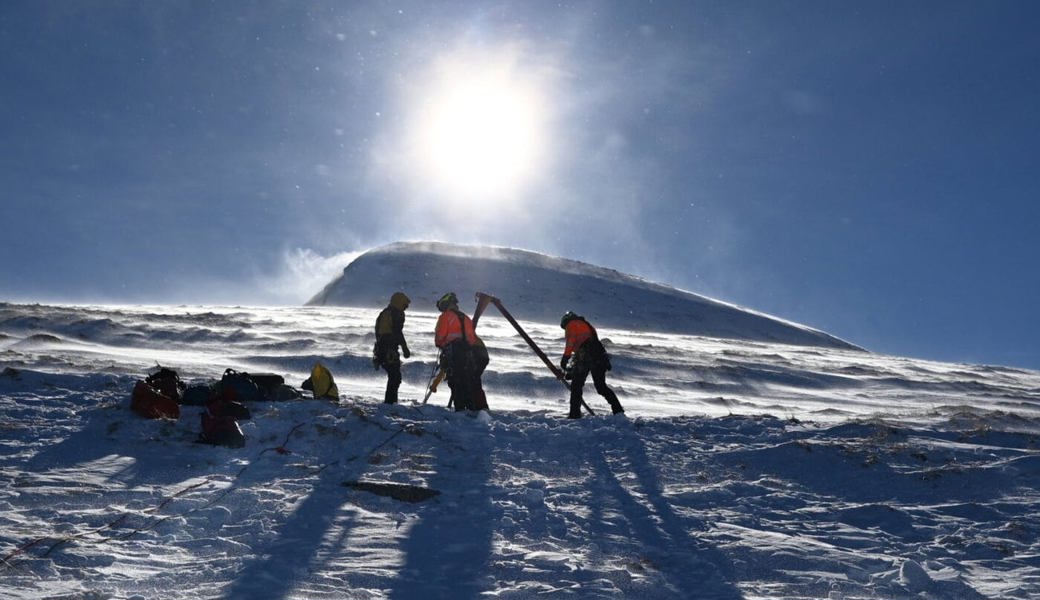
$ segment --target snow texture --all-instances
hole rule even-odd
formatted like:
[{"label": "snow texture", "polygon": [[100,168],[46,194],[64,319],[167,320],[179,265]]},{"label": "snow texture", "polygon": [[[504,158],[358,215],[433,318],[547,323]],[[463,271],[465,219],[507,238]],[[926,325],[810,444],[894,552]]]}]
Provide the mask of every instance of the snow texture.
[{"label": "snow texture", "polygon": [[[479,598],[920,599],[1040,598],[1040,373],[1017,369],[913,360],[842,348],[599,327],[615,366],[609,377],[628,414],[607,417],[607,405],[588,385],[585,396],[598,416],[566,421],[566,392],[504,320],[489,315],[478,327],[492,358],[484,379],[492,412],[475,416],[446,410],[447,388],[419,406],[436,359],[431,337],[436,314],[423,311],[425,301],[414,303],[404,330],[414,354],[405,364],[401,405],[381,405],[385,376],[370,367],[374,308],[315,307],[75,306],[0,304],[0,598],[90,600]],[[196,445],[201,408],[186,405],[179,421],[142,420],[128,409],[132,385],[161,362],[194,383],[214,381],[225,368],[282,374],[297,388],[317,360],[331,368],[342,395],[337,401],[308,399],[252,404],[244,449]],[[524,322],[531,336],[552,356],[563,351],[559,326]],[[734,312],[730,327],[760,327],[757,314],[742,322]]]}]

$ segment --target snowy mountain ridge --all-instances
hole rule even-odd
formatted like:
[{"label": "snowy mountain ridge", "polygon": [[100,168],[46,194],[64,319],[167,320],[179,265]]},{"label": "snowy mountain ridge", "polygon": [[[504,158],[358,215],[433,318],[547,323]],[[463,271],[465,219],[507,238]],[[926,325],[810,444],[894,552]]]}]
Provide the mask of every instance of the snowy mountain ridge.
[{"label": "snowy mountain ridge", "polygon": [[624,329],[850,349],[859,349],[850,343],[810,327],[605,268],[577,261],[513,248],[461,245],[438,242],[399,242],[367,251],[345,267],[342,273],[306,304],[313,306],[350,306],[374,308],[384,306],[392,293],[401,289],[413,299],[413,310],[432,310],[437,299],[449,290],[458,293],[462,307],[467,310],[475,292],[480,291],[499,296],[518,319],[553,324],[569,309],[589,317],[596,325]]}]

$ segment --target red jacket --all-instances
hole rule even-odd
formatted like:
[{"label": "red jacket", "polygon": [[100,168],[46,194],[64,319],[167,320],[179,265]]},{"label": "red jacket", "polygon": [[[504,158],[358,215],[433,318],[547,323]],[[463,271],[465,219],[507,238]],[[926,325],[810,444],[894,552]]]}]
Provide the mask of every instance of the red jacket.
[{"label": "red jacket", "polygon": [[469,345],[476,345],[479,341],[472,320],[464,314],[449,309],[442,312],[437,322],[435,330],[435,345],[440,349],[463,337],[463,329],[465,332],[465,339]]},{"label": "red jacket", "polygon": [[563,357],[569,357],[581,347],[586,342],[597,335],[594,328],[588,323],[582,319],[576,318],[568,322],[565,328],[566,341],[566,345]]}]

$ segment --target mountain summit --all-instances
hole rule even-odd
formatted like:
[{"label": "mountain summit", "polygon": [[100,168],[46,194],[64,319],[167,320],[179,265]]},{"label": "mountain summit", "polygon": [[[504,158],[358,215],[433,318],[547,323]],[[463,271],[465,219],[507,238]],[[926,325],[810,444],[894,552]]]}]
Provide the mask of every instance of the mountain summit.
[{"label": "mountain summit", "polygon": [[393,292],[401,290],[411,296],[414,309],[433,311],[436,300],[446,292],[455,291],[464,310],[471,310],[470,301],[477,290],[498,296],[518,319],[554,324],[568,309],[587,316],[597,326],[781,343],[855,349],[854,345],[815,329],[612,270],[572,260],[511,248],[459,245],[436,242],[399,242],[367,251],[345,267],[342,274],[306,303],[311,306],[338,306],[383,307]]}]

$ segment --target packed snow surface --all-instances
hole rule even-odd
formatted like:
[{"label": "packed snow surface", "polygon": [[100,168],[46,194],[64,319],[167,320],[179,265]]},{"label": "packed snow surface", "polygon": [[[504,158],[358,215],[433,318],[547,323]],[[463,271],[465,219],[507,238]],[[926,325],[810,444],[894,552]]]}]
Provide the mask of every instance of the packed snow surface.
[{"label": "packed snow surface", "polygon": [[[433,313],[409,310],[405,331],[414,354],[406,363],[401,405],[381,405],[385,377],[370,366],[374,308],[313,308],[54,306],[0,304],[0,597],[7,599],[155,599],[600,598],[797,599],[845,598],[996,599],[1040,597],[1040,373],[1009,368],[928,362],[840,349],[599,327],[615,365],[609,377],[628,414],[614,417],[589,385],[585,395],[597,416],[565,421],[565,392],[505,321],[489,313],[477,327],[490,349],[491,363],[484,380],[492,412],[475,416],[446,410],[446,388],[419,406],[436,357],[432,343]],[[342,394],[337,401],[308,399],[253,404],[244,449],[197,445],[200,407],[185,407],[179,421],[143,420],[127,409],[133,384],[160,363],[192,382],[214,381],[225,368],[281,374],[298,387],[317,360],[331,368]],[[555,358],[563,348],[559,327],[528,323],[528,333]]]},{"label": "packed snow surface", "polygon": [[460,245],[435,242],[400,242],[366,252],[345,267],[344,272],[307,303],[314,306],[383,307],[393,292],[402,290],[412,298],[414,307],[433,310],[437,299],[447,292],[456,292],[462,303],[472,301],[474,292],[479,291],[500,297],[518,319],[556,324],[567,310],[583,314],[599,326],[612,326],[627,329],[845,348],[855,348],[852,344],[806,326],[590,264],[512,248]]}]

